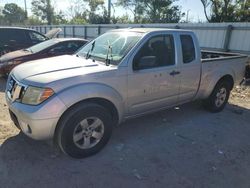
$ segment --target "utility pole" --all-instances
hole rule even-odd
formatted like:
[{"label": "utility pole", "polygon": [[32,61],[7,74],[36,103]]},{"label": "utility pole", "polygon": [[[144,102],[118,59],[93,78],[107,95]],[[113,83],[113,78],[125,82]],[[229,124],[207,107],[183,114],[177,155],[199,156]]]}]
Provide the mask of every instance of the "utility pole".
[{"label": "utility pole", "polygon": [[111,0],[108,0],[108,14],[109,24],[111,21]]},{"label": "utility pole", "polygon": [[28,18],[27,5],[26,0],[24,0],[25,9],[25,13],[27,19]]},{"label": "utility pole", "polygon": [[189,20],[189,14],[190,8],[189,10],[187,10],[186,21],[188,24]]}]

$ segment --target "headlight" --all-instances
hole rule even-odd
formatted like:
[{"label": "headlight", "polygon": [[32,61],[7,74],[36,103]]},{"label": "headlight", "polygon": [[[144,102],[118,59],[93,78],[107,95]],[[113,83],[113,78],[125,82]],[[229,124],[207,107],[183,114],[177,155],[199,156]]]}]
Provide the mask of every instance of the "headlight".
[{"label": "headlight", "polygon": [[25,104],[33,105],[37,105],[48,99],[48,98],[54,94],[54,91],[50,88],[41,88],[37,87],[29,86],[26,90],[23,97],[21,102]]}]

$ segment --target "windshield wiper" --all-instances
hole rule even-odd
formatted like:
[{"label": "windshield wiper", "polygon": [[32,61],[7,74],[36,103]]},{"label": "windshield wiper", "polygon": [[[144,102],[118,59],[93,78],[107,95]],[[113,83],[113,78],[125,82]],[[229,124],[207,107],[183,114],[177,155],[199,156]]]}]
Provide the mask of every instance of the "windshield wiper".
[{"label": "windshield wiper", "polygon": [[[111,61],[112,60],[108,57],[110,56],[112,59],[113,61],[112,50],[112,46],[110,45],[109,44],[106,57],[105,62],[106,66],[109,66]],[[109,54],[110,54],[111,55],[109,55]]]},{"label": "windshield wiper", "polygon": [[95,41],[93,41],[92,44],[91,48],[89,49],[86,55],[86,59],[88,59],[92,56],[90,54],[93,50],[95,46]]}]

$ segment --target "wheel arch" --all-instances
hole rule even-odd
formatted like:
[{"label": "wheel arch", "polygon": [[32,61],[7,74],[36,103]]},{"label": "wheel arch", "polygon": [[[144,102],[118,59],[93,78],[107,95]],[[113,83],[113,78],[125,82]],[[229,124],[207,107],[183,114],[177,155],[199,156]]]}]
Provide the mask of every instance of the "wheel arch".
[{"label": "wheel arch", "polygon": [[[201,87],[199,92],[198,94],[198,98],[204,99],[210,96],[217,84],[222,81],[227,81],[230,85],[230,90],[232,90],[234,86],[234,82],[235,83],[233,74],[217,74],[217,76],[213,77],[209,76],[202,78],[205,80],[209,80],[211,81],[207,82],[206,81],[202,83],[202,87]],[[216,75],[215,73],[214,75]]]},{"label": "wheel arch", "polygon": [[58,121],[54,130],[54,134],[56,134],[57,131],[60,123],[65,115],[71,111],[73,109],[78,107],[76,106],[80,106],[89,103],[97,104],[103,107],[109,111],[111,113],[112,119],[113,120],[115,125],[117,125],[118,124],[120,120],[119,119],[119,115],[118,110],[114,104],[110,101],[104,98],[94,97],[96,98],[90,98],[79,101],[75,103],[65,110],[60,117]]},{"label": "wheel arch", "polygon": [[216,85],[221,82],[225,81],[229,83],[230,89],[231,91],[233,89],[234,85],[234,80],[232,76],[228,74],[222,77],[217,81]]}]

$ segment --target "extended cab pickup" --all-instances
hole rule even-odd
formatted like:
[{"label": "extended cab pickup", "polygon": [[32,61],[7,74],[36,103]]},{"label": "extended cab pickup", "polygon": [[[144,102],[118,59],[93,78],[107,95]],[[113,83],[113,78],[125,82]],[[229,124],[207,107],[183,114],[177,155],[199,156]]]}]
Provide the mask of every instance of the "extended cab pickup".
[{"label": "extended cab pickup", "polygon": [[103,148],[110,138],[113,126],[129,118],[168,108],[198,99],[202,99],[206,108],[212,112],[220,112],[227,103],[231,89],[243,80],[247,60],[247,56],[236,54],[200,51],[198,40],[193,32],[184,30],[135,28],[133,29],[123,29],[110,31],[98,37],[84,47],[74,55],[69,55],[33,61],[18,66],[9,74],[6,90],[6,98],[12,120],[24,133],[34,139],[54,139],[64,153],[76,158],[86,157],[94,154]]}]

